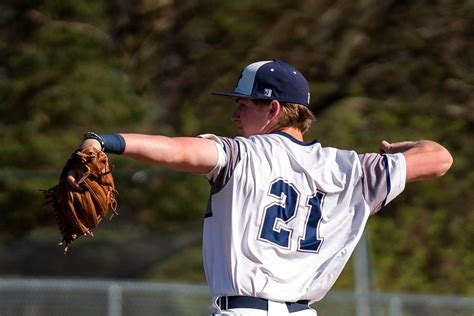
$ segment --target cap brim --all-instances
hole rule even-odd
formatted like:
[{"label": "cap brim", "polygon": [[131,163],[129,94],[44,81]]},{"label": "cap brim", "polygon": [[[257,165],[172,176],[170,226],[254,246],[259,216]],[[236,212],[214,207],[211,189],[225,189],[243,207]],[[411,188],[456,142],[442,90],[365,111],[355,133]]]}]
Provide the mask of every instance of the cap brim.
[{"label": "cap brim", "polygon": [[210,94],[223,97],[242,98],[252,98],[251,96],[235,92],[213,92]]},{"label": "cap brim", "polygon": [[210,94],[223,97],[237,98],[250,99],[272,100],[275,99],[271,97],[259,96],[253,96],[235,92],[213,92]]}]

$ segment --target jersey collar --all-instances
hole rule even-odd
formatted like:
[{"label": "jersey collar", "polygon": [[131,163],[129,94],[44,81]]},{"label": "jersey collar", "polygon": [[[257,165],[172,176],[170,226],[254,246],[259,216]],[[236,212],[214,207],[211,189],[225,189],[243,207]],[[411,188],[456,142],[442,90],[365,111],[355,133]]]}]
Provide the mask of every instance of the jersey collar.
[{"label": "jersey collar", "polygon": [[309,143],[306,143],[299,140],[290,135],[289,134],[282,131],[276,131],[271,133],[271,134],[275,134],[286,137],[287,138],[293,142],[300,145],[305,146],[310,146],[320,142],[316,139]]}]

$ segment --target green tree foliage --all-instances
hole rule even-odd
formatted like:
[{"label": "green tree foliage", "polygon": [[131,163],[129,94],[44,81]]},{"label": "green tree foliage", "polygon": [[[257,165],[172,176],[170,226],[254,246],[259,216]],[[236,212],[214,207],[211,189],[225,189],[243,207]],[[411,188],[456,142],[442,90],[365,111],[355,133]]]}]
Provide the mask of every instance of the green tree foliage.
[{"label": "green tree foliage", "polygon": [[[323,145],[369,152],[377,151],[379,140],[434,139],[445,145],[454,155],[454,166],[447,176],[432,182],[409,184],[403,194],[370,220],[367,229],[372,250],[376,289],[390,291],[409,291],[474,294],[474,254],[470,250],[474,241],[473,195],[474,173],[469,166],[473,156],[474,86],[474,7],[471,1],[311,1],[143,1],[71,1],[23,0],[1,2],[0,7],[0,62],[1,158],[0,201],[1,211],[0,236],[5,243],[22,234],[27,238],[41,226],[55,227],[49,213],[40,204],[41,197],[37,190],[53,185],[64,161],[86,131],[108,132],[125,131],[187,135],[209,132],[229,136],[236,134],[228,119],[233,108],[232,101],[211,96],[209,92],[233,89],[240,68],[255,60],[280,58],[296,65],[309,78],[312,95],[311,107],[318,119],[306,138],[318,138]],[[121,223],[129,223],[145,232],[180,237],[176,233],[199,222],[207,201],[208,188],[205,180],[199,177],[170,173],[158,167],[144,166],[119,157],[113,157],[120,194]],[[190,278],[197,281],[196,273],[182,274],[174,262],[188,261],[194,269],[201,269],[194,259],[197,254],[195,240],[190,239],[187,250],[150,259],[140,272],[127,277]],[[352,278],[346,272],[337,286],[346,287]],[[159,251],[150,244],[147,252]]]},{"label": "green tree foliage", "polygon": [[2,38],[0,45],[0,107],[2,115],[0,130],[2,141],[0,164],[5,171],[18,170],[30,170],[31,174],[4,176],[0,185],[2,189],[2,234],[13,236],[29,230],[50,217],[43,213],[37,203],[31,203],[39,200],[38,189],[50,187],[43,178],[34,177],[34,173],[45,168],[59,169],[80,140],[78,136],[89,130],[99,129],[105,131],[146,126],[149,113],[147,99],[137,93],[126,72],[122,68],[121,57],[115,44],[107,33],[107,25],[100,22],[106,19],[106,7],[98,2],[91,6],[87,1],[56,2],[19,1],[2,4],[1,12]]}]

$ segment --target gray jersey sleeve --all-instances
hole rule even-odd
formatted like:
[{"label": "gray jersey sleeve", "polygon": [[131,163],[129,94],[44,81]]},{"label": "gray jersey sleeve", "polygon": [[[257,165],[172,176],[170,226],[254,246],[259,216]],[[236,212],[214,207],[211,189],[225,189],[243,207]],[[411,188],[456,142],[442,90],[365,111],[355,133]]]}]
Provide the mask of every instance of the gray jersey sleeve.
[{"label": "gray jersey sleeve", "polygon": [[208,205],[205,214],[205,218],[212,217],[213,213],[211,200],[213,195],[219,192],[227,183],[233,174],[236,166],[240,160],[240,147],[239,142],[234,139],[224,137],[220,137],[210,134],[207,134],[198,136],[212,140],[215,142],[218,154],[218,160],[216,166],[207,174],[205,174],[211,185],[211,193],[209,197]]},{"label": "gray jersey sleeve", "polygon": [[212,189],[211,193],[218,192],[228,181],[232,175],[236,166],[240,159],[240,145],[238,141],[234,139],[225,137],[221,137],[210,134],[200,135],[201,137],[213,140],[216,144],[219,156],[218,161],[215,167],[212,171],[205,175],[212,184]]},{"label": "gray jersey sleeve", "polygon": [[405,186],[406,174],[406,164],[403,154],[380,154],[370,153],[368,154],[361,154],[359,157],[363,173],[363,190],[364,197],[371,210],[371,214],[374,214],[396,197],[396,196],[402,192]]}]

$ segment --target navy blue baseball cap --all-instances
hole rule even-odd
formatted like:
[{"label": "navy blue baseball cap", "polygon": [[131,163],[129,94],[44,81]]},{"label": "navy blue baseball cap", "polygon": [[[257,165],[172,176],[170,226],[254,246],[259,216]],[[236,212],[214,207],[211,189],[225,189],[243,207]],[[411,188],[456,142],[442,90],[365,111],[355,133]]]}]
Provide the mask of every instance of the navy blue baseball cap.
[{"label": "navy blue baseball cap", "polygon": [[272,61],[261,61],[253,63],[245,67],[241,73],[234,91],[230,92],[212,92],[213,95],[228,97],[252,99],[261,99],[276,100],[287,103],[295,103],[309,106],[310,98],[309,86],[305,77],[294,67],[280,60],[274,60]]}]

